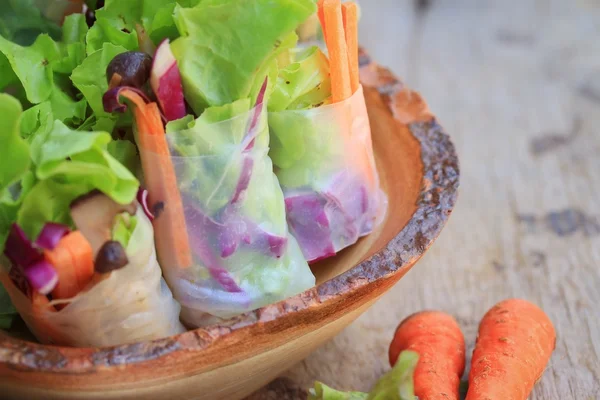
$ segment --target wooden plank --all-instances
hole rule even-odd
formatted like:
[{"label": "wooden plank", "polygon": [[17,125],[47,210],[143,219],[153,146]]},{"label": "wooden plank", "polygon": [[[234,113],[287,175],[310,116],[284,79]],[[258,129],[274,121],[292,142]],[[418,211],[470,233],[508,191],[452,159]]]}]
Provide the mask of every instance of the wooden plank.
[{"label": "wooden plank", "polygon": [[420,91],[456,143],[461,161],[461,190],[455,212],[440,238],[426,256],[399,284],[344,332],[251,399],[304,399],[308,387],[317,379],[339,389],[366,391],[388,368],[387,349],[397,322],[412,312],[428,308],[446,310],[457,317],[472,351],[480,318],[496,301],[513,296],[525,297],[541,306],[556,324],[558,338],[557,347],[547,371],[530,398],[534,400],[600,399],[600,212],[598,208],[600,194],[600,88],[600,3],[592,0],[529,0],[525,1],[461,0],[432,0],[417,12],[412,0],[380,0],[362,3],[361,41],[375,60],[389,67],[411,87]]}]

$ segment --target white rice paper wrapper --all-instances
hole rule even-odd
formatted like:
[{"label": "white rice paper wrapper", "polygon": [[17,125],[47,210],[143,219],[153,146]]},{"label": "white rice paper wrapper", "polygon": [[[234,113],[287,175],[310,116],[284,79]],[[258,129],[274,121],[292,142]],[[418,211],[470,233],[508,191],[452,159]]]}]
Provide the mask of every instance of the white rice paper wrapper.
[{"label": "white rice paper wrapper", "polygon": [[[230,119],[214,123],[206,123],[199,120],[188,130],[170,132],[166,135],[171,155],[161,155],[139,147],[144,165],[165,165],[168,157],[174,168],[178,188],[182,199],[180,205],[169,204],[161,181],[154,182],[152,176],[146,176],[150,209],[161,209],[154,222],[157,232],[157,246],[165,277],[175,296],[182,306],[181,318],[186,325],[196,327],[238,315],[298,294],[314,286],[315,280],[295,239],[289,234],[286,221],[284,199],[268,155],[269,136],[266,110],[255,108]],[[175,208],[184,214],[189,247],[193,260],[191,265],[179,265],[168,258],[171,247],[162,243],[168,241],[169,210]]]},{"label": "white rice paper wrapper", "polygon": [[374,159],[370,125],[362,85],[356,92],[345,101],[304,110],[290,110],[269,113],[271,140],[270,156],[274,162],[275,170],[285,197],[287,218],[290,231],[298,241],[305,257],[310,262],[328,257],[353,244],[361,237],[370,233],[380,224],[387,209],[387,197],[380,187],[380,182]]}]

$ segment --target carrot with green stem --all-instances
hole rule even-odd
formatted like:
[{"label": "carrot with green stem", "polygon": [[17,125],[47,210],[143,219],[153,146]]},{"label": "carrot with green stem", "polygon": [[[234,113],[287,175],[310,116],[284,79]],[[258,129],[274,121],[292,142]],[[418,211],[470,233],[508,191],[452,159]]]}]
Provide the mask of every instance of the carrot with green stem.
[{"label": "carrot with green stem", "polygon": [[167,268],[171,267],[186,268],[192,266],[192,260],[182,202],[174,167],[171,161],[170,154],[161,115],[157,103],[148,102],[133,90],[116,88],[119,96],[123,96],[134,104],[134,114],[137,132],[136,139],[140,148],[142,165],[146,187],[148,193],[150,209],[156,215],[153,223],[156,233],[155,239],[158,254],[162,265]]},{"label": "carrot with green stem", "polygon": [[350,75],[348,61],[348,52],[345,35],[342,14],[341,0],[324,0],[321,5],[323,16],[325,23],[325,29],[324,33],[329,55],[331,80],[332,98],[333,103],[342,101],[350,97],[352,93],[350,81]]},{"label": "carrot with green stem", "polygon": [[419,354],[419,360],[414,375],[414,391],[419,400],[459,400],[459,393],[460,379],[465,369],[465,344],[464,337],[456,320],[451,316],[445,313],[437,311],[424,311],[412,315],[403,320],[398,326],[389,348],[389,363],[394,366],[400,353],[405,350],[412,350]]},{"label": "carrot with green stem", "polygon": [[359,67],[358,44],[358,11],[357,4],[353,2],[342,3],[342,14],[347,50],[351,91],[353,95],[359,87]]},{"label": "carrot with green stem", "polygon": [[547,315],[537,306],[525,300],[519,299],[508,299],[497,304],[485,314],[480,323],[477,341],[473,354],[469,379],[469,385],[466,400],[526,400],[531,392],[536,382],[542,375],[555,347],[556,337],[555,329]]}]

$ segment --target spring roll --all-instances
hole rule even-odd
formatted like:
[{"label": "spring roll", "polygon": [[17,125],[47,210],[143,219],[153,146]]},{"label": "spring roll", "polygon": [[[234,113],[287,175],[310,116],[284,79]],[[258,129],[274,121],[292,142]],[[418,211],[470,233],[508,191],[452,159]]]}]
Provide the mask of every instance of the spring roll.
[{"label": "spring roll", "polygon": [[86,289],[72,298],[48,301],[40,300],[40,295],[36,293],[34,302],[20,290],[6,274],[2,277],[2,281],[16,308],[33,334],[41,343],[82,347],[92,347],[110,346],[160,338],[183,332],[184,328],[179,321],[180,306],[174,299],[161,274],[161,270],[158,264],[153,239],[153,226],[139,207],[134,217],[135,225],[126,248],[128,263],[123,267],[108,273],[91,281]]},{"label": "spring roll", "polygon": [[[0,182],[0,196],[2,267],[0,274],[3,289],[7,292],[14,307],[40,342],[68,346],[108,346],[164,337],[182,332],[184,328],[179,321],[180,307],[163,279],[156,257],[152,225],[138,198],[139,180],[107,150],[113,142],[109,133],[100,131],[75,131],[54,117],[51,108],[41,106],[23,113],[19,101],[8,95],[0,95],[0,113],[3,117],[0,127],[5,145],[0,163],[3,178]],[[34,127],[27,141],[20,136],[22,131]]]},{"label": "spring roll", "polygon": [[307,260],[313,262],[335,255],[339,251],[355,243],[359,238],[372,232],[381,220],[387,207],[387,199],[380,187],[379,179],[374,160],[369,122],[362,87],[358,88],[347,100],[332,103],[329,61],[319,48],[313,47],[297,53],[295,61],[280,71],[276,87],[269,103],[269,121],[271,137],[270,156],[274,163],[276,173],[285,197],[286,211],[290,230],[298,241]]}]

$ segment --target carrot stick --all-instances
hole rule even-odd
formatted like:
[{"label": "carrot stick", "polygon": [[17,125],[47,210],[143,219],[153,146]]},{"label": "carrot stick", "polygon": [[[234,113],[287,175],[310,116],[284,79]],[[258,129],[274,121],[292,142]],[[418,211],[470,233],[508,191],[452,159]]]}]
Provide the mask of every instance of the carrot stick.
[{"label": "carrot stick", "polygon": [[147,103],[136,93],[129,90],[124,90],[120,93],[135,104],[134,115],[138,131],[137,139],[139,147],[144,150],[140,152],[146,187],[148,191],[149,205],[155,216],[153,223],[157,250],[161,263],[166,268],[173,267],[186,268],[192,265],[192,259],[181,198],[174,167],[171,161],[167,140],[159,109],[156,103]]},{"label": "carrot stick", "polygon": [[391,366],[395,364],[400,353],[405,350],[411,350],[419,353],[419,360],[414,375],[414,383],[415,395],[421,400],[459,400],[459,393],[460,379],[465,367],[465,344],[464,337],[456,320],[451,316],[445,313],[437,311],[426,311],[410,315],[398,325],[389,349],[389,359]]},{"label": "carrot stick", "polygon": [[526,400],[531,392],[537,380],[541,377],[555,347],[556,337],[555,330],[548,316],[537,306],[527,301],[519,299],[511,299],[500,302],[488,311],[480,322],[478,336],[472,359],[472,365],[469,377],[469,385],[466,400],[506,399],[515,400]]},{"label": "carrot stick", "polygon": [[350,97],[352,93],[348,60],[348,56],[341,9],[341,0],[324,0],[322,6],[326,29],[326,41],[328,49],[330,64],[332,95],[332,99],[333,103],[342,101]]},{"label": "carrot stick", "polygon": [[53,298],[58,299],[72,298],[85,288],[90,281],[94,273],[94,264],[92,247],[85,237],[78,231],[74,231],[62,238],[53,250],[46,250],[44,253],[45,259],[53,265],[57,271],[58,275],[58,283],[52,292]]},{"label": "carrot stick", "polygon": [[342,13],[348,57],[349,71],[350,81],[352,94],[355,93],[359,85],[359,68],[358,45],[358,11],[356,3],[352,2],[342,3]]},{"label": "carrot stick", "polygon": [[324,0],[318,0],[317,5],[317,12],[318,16],[321,26],[323,35],[323,39],[325,40],[327,46],[327,37],[325,19],[324,15],[323,4]]}]

